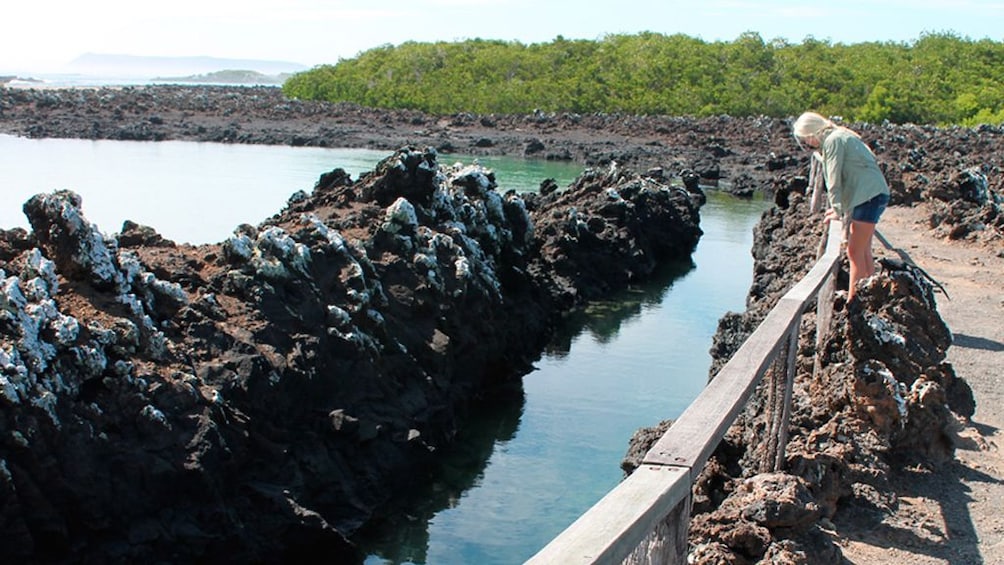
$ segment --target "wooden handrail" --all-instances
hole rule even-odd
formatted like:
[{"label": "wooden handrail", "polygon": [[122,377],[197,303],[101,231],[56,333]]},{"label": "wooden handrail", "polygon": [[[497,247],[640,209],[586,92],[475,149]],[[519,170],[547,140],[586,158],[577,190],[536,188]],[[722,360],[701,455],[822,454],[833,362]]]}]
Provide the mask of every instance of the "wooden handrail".
[{"label": "wooden handrail", "polygon": [[[742,410],[756,386],[781,351],[796,343],[802,314],[833,275],[840,259],[842,226],[835,221],[829,225],[824,251],[809,272],[783,296],[762,322],[704,389],[649,451],[639,467],[527,562],[532,565],[555,564],[619,564],[636,557],[641,543],[650,538],[660,538],[642,548],[645,552],[658,551],[671,556],[659,562],[685,562],[686,546],[660,550],[655,548],[685,536],[690,517],[690,504],[693,483],[711,455]],[[785,446],[782,440],[777,457],[781,461]],[[783,400],[790,404],[789,389]],[[817,326],[817,332],[826,330]]]}]

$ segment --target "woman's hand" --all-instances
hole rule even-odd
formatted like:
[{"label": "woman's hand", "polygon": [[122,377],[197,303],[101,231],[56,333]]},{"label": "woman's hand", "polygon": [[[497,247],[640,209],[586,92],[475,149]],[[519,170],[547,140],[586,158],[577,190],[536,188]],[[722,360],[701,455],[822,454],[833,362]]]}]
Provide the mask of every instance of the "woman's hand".
[{"label": "woman's hand", "polygon": [[826,210],[824,217],[824,222],[828,223],[832,220],[840,220],[839,216],[833,208],[830,208]]}]

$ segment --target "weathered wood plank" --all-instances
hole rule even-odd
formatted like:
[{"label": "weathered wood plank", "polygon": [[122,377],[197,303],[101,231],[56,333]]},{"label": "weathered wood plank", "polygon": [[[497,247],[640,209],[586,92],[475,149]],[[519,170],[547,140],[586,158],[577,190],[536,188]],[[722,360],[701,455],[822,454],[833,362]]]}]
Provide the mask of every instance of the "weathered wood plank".
[{"label": "weathered wood plank", "polygon": [[[835,274],[839,261],[833,260],[829,275],[824,282],[817,295],[816,322],[816,351],[813,362],[813,376],[817,375],[822,368],[821,350],[825,336],[833,317],[833,297],[836,285]],[[835,254],[838,260],[840,256],[840,236],[842,230],[838,231],[831,222],[826,248],[819,258]]]},{"label": "weathered wood plank", "polygon": [[819,259],[805,276],[785,294],[785,298],[799,301],[804,303],[809,301],[814,298],[829,276],[832,272],[839,258],[839,246],[835,253],[828,249],[826,253]]},{"label": "weathered wood plank", "polygon": [[[783,410],[782,404],[784,395],[782,382],[784,375],[776,359],[767,370],[763,379],[768,382],[761,382],[758,387],[766,397],[763,416],[766,423],[766,434],[761,437],[761,441],[757,451],[761,456],[759,463],[759,473],[772,472],[777,453],[781,414]],[[778,354],[778,359],[782,356]]]},{"label": "weathered wood plank", "polygon": [[813,361],[813,376],[818,375],[822,367],[822,348],[825,336],[833,317],[833,298],[835,290],[835,275],[830,275],[820,290],[817,301],[816,324],[815,355]]},{"label": "weathered wood plank", "polygon": [[[687,468],[642,465],[539,552],[525,563],[533,565],[556,564],[562,565],[583,564],[620,564],[631,554],[643,539],[659,525],[672,510],[691,496],[691,477]],[[685,518],[689,523],[689,512]]]}]

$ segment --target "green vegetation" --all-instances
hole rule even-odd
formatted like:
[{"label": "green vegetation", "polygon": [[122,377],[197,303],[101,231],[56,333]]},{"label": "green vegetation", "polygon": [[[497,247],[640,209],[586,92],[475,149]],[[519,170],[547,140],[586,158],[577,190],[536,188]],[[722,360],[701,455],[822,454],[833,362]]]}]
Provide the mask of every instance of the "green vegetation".
[{"label": "green vegetation", "polygon": [[709,42],[679,34],[644,33],[633,35],[609,35],[600,40],[567,40],[561,37],[544,44],[481,40],[428,43],[407,42],[399,46],[378,47],[332,65],[323,65],[294,75],[283,84],[283,92],[292,98],[351,102],[374,107],[417,109],[436,114],[473,113],[592,112],[706,116],[715,115],[787,117],[809,109],[851,120],[904,123],[973,125],[1004,123],[1004,43],[987,40],[976,41],[950,34],[927,34],[910,43],[876,42],[847,45],[809,38],[796,45],[780,39],[766,42],[756,33],[745,33],[732,42]]}]

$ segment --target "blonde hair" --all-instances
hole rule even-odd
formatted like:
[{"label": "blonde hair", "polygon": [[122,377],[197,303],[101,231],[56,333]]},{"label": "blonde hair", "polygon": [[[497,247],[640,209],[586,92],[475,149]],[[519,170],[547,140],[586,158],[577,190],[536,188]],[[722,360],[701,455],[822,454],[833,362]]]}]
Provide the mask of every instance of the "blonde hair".
[{"label": "blonde hair", "polygon": [[812,137],[822,141],[822,134],[837,127],[832,121],[817,113],[813,112],[805,112],[798,117],[793,124],[792,128],[793,134],[797,140]]}]

